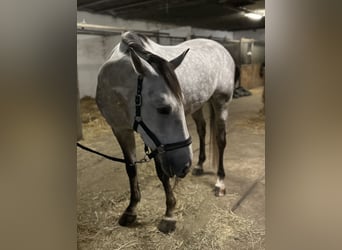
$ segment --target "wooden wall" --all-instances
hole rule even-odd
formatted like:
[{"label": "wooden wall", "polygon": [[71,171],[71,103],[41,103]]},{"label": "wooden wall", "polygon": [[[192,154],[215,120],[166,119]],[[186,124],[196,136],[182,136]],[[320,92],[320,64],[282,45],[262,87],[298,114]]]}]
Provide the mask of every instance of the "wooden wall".
[{"label": "wooden wall", "polygon": [[247,89],[251,89],[260,86],[264,86],[264,78],[262,77],[260,77],[260,72],[261,64],[243,64],[241,65],[240,78],[240,85],[245,88]]}]

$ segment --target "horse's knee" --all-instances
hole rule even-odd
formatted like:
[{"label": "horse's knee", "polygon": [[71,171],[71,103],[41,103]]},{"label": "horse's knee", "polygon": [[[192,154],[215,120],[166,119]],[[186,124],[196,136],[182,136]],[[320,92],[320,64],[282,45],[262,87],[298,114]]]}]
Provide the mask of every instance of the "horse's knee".
[{"label": "horse's knee", "polygon": [[137,170],[135,165],[133,164],[134,165],[130,164],[127,164],[126,167],[126,172],[129,178],[135,178],[137,175]]},{"label": "horse's knee", "polygon": [[198,123],[197,126],[197,132],[200,138],[201,138],[205,137],[206,133],[206,123],[204,122],[200,122],[202,123]]},{"label": "horse's knee", "polygon": [[202,163],[206,160],[206,157],[204,149],[203,152],[200,152],[199,157],[199,162]]}]

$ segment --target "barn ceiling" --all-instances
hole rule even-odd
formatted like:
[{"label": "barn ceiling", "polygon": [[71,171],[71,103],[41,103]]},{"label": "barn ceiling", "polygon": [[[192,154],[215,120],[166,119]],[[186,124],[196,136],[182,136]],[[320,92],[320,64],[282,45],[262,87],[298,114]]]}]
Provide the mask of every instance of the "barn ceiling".
[{"label": "barn ceiling", "polygon": [[260,20],[252,20],[246,17],[243,13],[252,12],[261,9],[265,9],[265,0],[140,0],[78,0],[77,3],[78,10],[87,11],[99,14],[108,14],[113,16],[127,19],[155,21],[160,22],[185,26],[191,26],[201,28],[225,30],[237,30],[265,28],[265,16]]}]

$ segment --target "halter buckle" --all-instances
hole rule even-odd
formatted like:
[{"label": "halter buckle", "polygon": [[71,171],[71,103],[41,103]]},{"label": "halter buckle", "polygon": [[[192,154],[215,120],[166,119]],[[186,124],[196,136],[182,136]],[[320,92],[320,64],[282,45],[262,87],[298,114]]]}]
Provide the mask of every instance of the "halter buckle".
[{"label": "halter buckle", "polygon": [[158,153],[161,154],[161,153],[165,153],[165,150],[164,145],[160,145],[157,149]]},{"label": "halter buckle", "polygon": [[142,99],[141,95],[136,95],[135,98],[135,102],[136,106],[141,106],[142,104]]}]

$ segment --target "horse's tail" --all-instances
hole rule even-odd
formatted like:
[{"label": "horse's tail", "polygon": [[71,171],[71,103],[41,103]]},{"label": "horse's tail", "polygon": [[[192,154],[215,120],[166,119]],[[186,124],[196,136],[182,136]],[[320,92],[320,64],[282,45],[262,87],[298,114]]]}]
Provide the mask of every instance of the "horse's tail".
[{"label": "horse's tail", "polygon": [[240,79],[240,69],[236,64],[235,66],[234,80],[234,84],[235,88],[239,87],[240,84],[238,82]]},{"label": "horse's tail", "polygon": [[209,104],[210,114],[210,142],[209,146],[210,158],[210,164],[211,168],[216,169],[216,167],[218,163],[218,152],[217,141],[216,137],[217,133],[215,123],[215,111],[212,104]]}]

